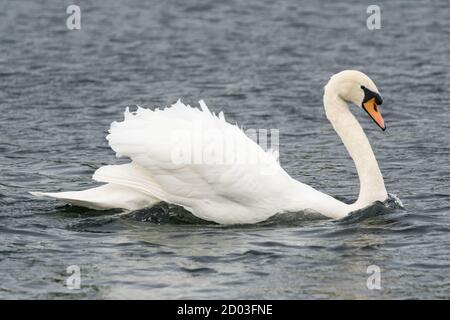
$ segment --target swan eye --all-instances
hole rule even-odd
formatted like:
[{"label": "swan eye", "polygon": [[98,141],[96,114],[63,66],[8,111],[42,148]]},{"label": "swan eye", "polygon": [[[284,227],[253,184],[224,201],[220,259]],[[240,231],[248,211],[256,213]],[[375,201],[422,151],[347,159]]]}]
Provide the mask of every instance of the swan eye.
[{"label": "swan eye", "polygon": [[372,98],[375,98],[375,103],[376,101],[377,105],[381,105],[383,102],[382,98],[381,97],[378,93],[374,92],[362,85],[361,84],[361,88],[364,92],[364,96],[363,103],[366,102]]}]

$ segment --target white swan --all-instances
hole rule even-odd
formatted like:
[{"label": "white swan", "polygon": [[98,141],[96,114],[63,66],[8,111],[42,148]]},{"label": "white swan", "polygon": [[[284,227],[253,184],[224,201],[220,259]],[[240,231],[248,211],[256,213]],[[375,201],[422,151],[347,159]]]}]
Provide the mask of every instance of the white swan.
[{"label": "white swan", "polygon": [[[332,76],[325,88],[323,98],[326,115],[354,161],[360,179],[360,190],[358,200],[352,204],[347,204],[291,178],[280,166],[273,152],[266,152],[235,125],[226,122],[222,113],[217,116],[210,112],[204,102],[200,101],[201,110],[184,105],[180,101],[168,108],[152,110],[140,108],[135,112],[126,111],[124,121],[112,123],[107,138],[111,147],[117,154],[129,157],[133,162],[121,165],[110,165],[99,168],[94,174],[93,179],[107,184],[84,191],[49,193],[33,192],[34,195],[58,198],[75,205],[98,209],[120,208],[133,210],[151,206],[162,201],[179,205],[201,218],[223,224],[255,223],[265,220],[277,213],[312,210],[330,218],[341,218],[356,210],[366,207],[377,201],[388,199],[383,178],[368,140],[360,125],[349,109],[347,101],[363,108],[384,131],[385,125],[378,106],[382,103],[378,90],[370,78],[358,71],[346,70]],[[239,157],[245,154],[246,158],[242,161]]]}]

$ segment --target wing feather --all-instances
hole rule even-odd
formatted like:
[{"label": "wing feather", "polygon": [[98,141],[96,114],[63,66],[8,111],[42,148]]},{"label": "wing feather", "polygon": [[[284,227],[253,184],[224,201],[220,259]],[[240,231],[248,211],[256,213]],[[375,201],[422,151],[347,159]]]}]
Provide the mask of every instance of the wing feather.
[{"label": "wing feather", "polygon": [[227,122],[222,112],[217,116],[210,111],[204,101],[200,101],[200,109],[185,105],[180,100],[170,107],[154,110],[139,108],[134,113],[126,109],[124,121],[112,123],[107,138],[112,149],[120,156],[126,156],[132,159],[135,164],[146,171],[145,179],[153,181],[147,185],[148,191],[158,198],[184,206],[202,218],[219,222],[238,221],[251,221],[254,214],[254,220],[263,220],[280,209],[273,206],[279,202],[280,190],[289,185],[291,178],[281,167],[277,160],[277,153],[272,151],[266,152],[238,127]]}]

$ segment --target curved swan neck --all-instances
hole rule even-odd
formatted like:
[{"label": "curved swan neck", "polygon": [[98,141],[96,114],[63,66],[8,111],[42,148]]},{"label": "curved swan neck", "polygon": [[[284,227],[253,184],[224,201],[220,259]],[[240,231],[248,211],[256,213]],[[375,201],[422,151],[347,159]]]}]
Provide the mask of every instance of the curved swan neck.
[{"label": "curved swan neck", "polygon": [[360,190],[358,199],[353,205],[352,211],[365,207],[376,201],[384,201],[387,197],[384,181],[377,162],[367,137],[359,123],[350,111],[348,105],[337,93],[332,86],[325,86],[324,102],[325,112],[334,129],[341,139],[347,150],[354,162],[357,170],[360,182]]}]

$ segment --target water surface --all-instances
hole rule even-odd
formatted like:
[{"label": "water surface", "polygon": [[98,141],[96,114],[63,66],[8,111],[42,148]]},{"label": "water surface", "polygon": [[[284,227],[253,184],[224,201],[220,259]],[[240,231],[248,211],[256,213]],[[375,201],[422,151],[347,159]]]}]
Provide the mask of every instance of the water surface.
[{"label": "water surface", "polygon": [[[449,62],[450,54],[450,6],[448,1],[377,1],[382,10],[382,30],[370,31],[366,28],[366,3],[359,1],[225,1],[217,4],[210,1],[78,1],[82,11],[81,31],[68,31],[65,24],[67,1],[2,1],[0,16],[0,298],[54,299],[155,298],[265,298],[276,299],[345,298],[358,299],[449,298],[450,164]],[[405,209],[377,207],[338,222],[289,214],[255,226],[221,226],[196,220],[168,206],[123,215],[119,211],[101,212],[67,206],[57,201],[32,197],[27,191],[81,190],[95,185],[90,176],[101,165],[120,163],[104,139],[110,122],[121,119],[125,106],[138,104],[149,107],[168,105],[180,98],[193,105],[203,98],[214,112],[223,110],[229,120],[250,128],[280,128],[280,160],[291,176],[346,201],[355,201],[359,188],[354,166],[326,119],[322,105],[323,88],[331,74],[348,68],[364,71],[376,82],[384,98],[383,113],[388,129],[383,134],[361,110],[354,109],[371,142],[385,178],[387,190],[401,198]],[[68,290],[65,285],[69,265],[80,265],[82,278],[81,290]],[[368,290],[366,269],[372,264],[381,267],[381,290]]]}]

